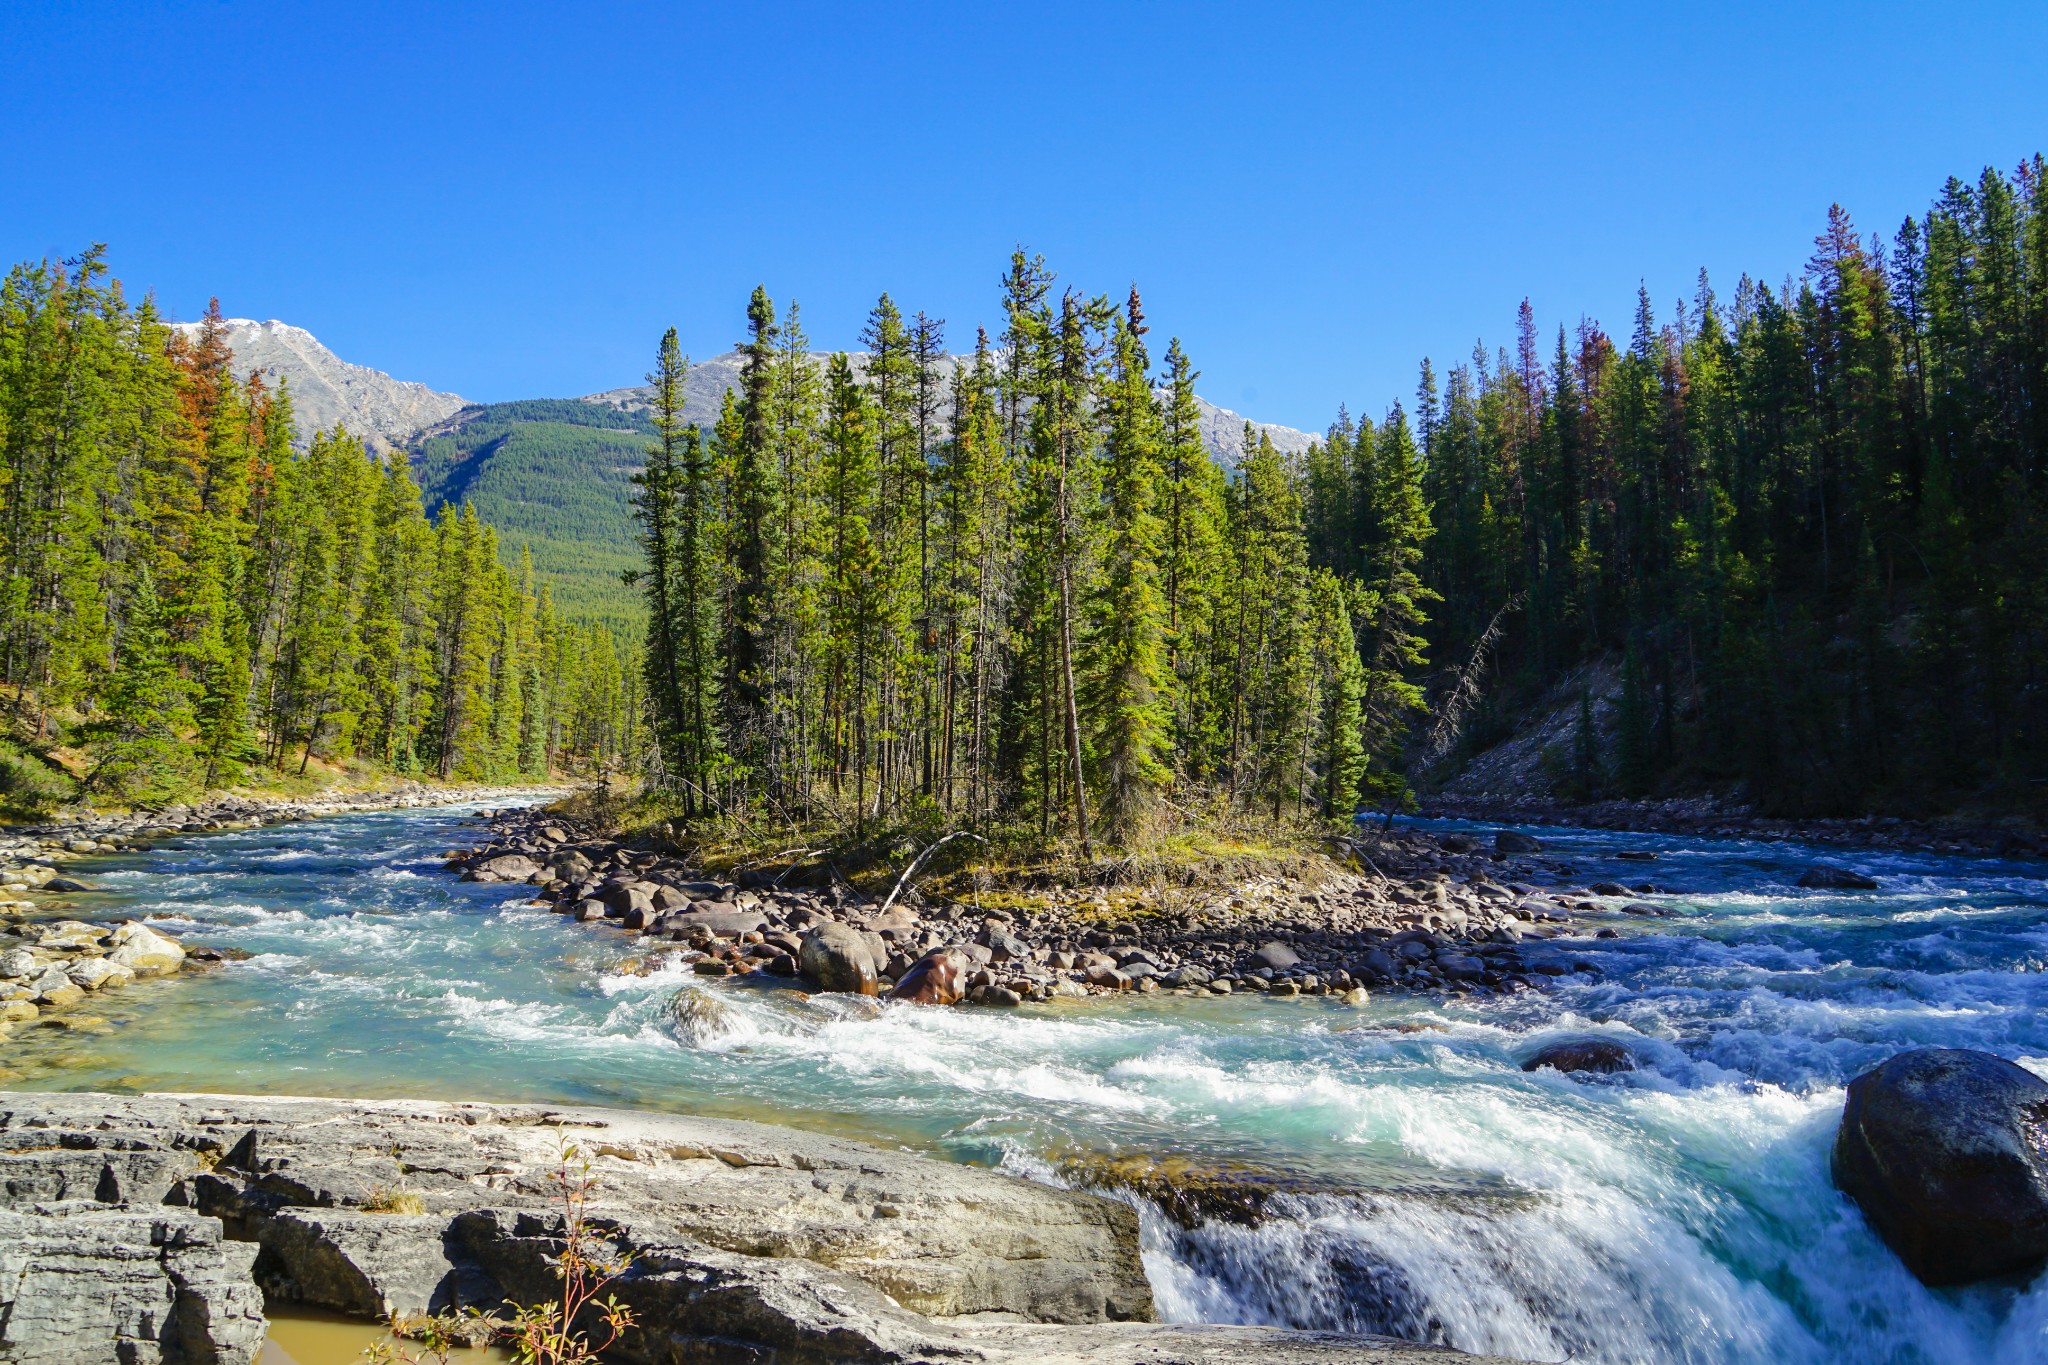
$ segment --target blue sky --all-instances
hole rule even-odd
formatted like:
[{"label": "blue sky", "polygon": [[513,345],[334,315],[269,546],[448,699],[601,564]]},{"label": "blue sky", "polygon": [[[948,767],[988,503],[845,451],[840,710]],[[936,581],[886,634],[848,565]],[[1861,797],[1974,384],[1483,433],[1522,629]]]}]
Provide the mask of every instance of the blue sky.
[{"label": "blue sky", "polygon": [[1320,428],[1341,401],[1371,413],[1412,391],[1419,356],[1445,363],[1507,340],[1525,294],[1546,332],[1586,314],[1625,330],[1639,279],[1665,314],[1705,265],[1725,290],[1744,269],[1775,280],[1799,268],[1832,200],[1887,235],[1953,175],[2012,165],[2048,144],[2048,4],[1134,5],[481,4],[200,0],[179,4],[15,0],[0,10],[0,248],[11,261],[109,242],[117,275],[189,319],[216,293],[227,312],[305,325],[345,357],[481,400],[580,393],[637,381],[667,324],[699,355],[735,342],[752,285],[800,300],[815,343],[850,347],[877,293],[947,320],[956,347],[996,320],[996,278],[1015,243],[1043,253],[1067,285],[1119,295],[1136,280],[1158,336],[1182,335],[1211,399],[1265,420]]}]

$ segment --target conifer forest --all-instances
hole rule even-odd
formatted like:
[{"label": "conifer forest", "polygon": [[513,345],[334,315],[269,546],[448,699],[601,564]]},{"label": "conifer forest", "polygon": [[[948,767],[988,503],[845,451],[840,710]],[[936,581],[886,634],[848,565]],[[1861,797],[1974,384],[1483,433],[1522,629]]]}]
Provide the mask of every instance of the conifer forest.
[{"label": "conifer forest", "polygon": [[68,263],[17,265],[0,288],[0,662],[11,723],[4,775],[10,803],[30,803],[54,778],[28,751],[56,751],[90,800],[162,800],[273,774],[301,774],[316,760],[467,779],[499,779],[618,760],[634,751],[638,680],[626,643],[559,617],[545,585],[466,506],[426,512],[404,459],[379,461],[344,430],[297,440],[289,392],[233,371],[216,308],[192,335],[167,328],[150,301],[128,300],[97,248]]},{"label": "conifer forest", "polygon": [[[1541,324],[1523,303],[1513,345],[1443,368],[1424,360],[1413,397],[1335,421],[1303,457],[1285,458],[1250,428],[1233,469],[1213,460],[1196,432],[1195,365],[1176,340],[1162,346],[1135,288],[1121,301],[1060,287],[1041,259],[1018,250],[1001,278],[997,329],[950,357],[942,323],[880,299],[857,356],[814,359],[796,311],[757,289],[747,307],[744,378],[708,432],[680,420],[684,360],[674,331],[662,339],[650,377],[655,433],[639,495],[651,766],[688,808],[867,823],[926,809],[975,828],[999,819],[1092,849],[1138,842],[1161,813],[1219,809],[1348,821],[1358,809],[1393,809],[1542,703],[1576,705],[1576,736],[1546,755],[1563,792],[1583,798],[1733,789],[1769,812],[1816,814],[2030,805],[2048,771],[2044,446],[2048,448],[2048,209],[2041,160],[1947,184],[1925,214],[1870,235],[1835,207],[1797,274],[1712,283],[1662,307],[1645,290],[1625,336],[1586,318]],[[1593,679],[1604,669],[1619,685],[1595,707]]]},{"label": "conifer forest", "polygon": [[58,753],[86,794],[144,800],[335,762],[478,780],[607,767],[644,771],[691,812],[750,811],[864,827],[918,817],[1121,849],[1164,820],[1218,813],[1335,820],[1402,807],[1545,708],[1575,713],[1574,735],[1543,754],[1557,793],[1580,799],[1725,791],[1784,815],[2035,808],[2048,775],[2043,459],[2048,440],[2048,220],[2039,160],[1947,184],[1925,212],[1882,235],[1834,208],[1795,274],[1713,282],[1662,304],[1644,290],[1625,334],[1520,308],[1512,345],[1421,368],[1414,393],[1335,418],[1307,451],[1284,455],[1250,425],[1234,461],[1216,460],[1201,437],[1194,359],[1156,329],[1135,286],[1121,299],[1078,291],[1021,248],[1002,272],[991,323],[949,351],[946,324],[881,297],[853,351],[821,358],[797,311],[758,288],[747,305],[742,377],[708,430],[682,420],[682,342],[663,337],[648,382],[650,439],[636,495],[639,621],[565,615],[526,557],[467,506],[425,509],[406,458],[379,459],[346,431],[297,432],[289,390],[235,371],[215,315],[185,332],[125,296],[100,253],[14,268],[0,293],[0,670],[10,712],[9,791],[44,780],[29,752]]}]

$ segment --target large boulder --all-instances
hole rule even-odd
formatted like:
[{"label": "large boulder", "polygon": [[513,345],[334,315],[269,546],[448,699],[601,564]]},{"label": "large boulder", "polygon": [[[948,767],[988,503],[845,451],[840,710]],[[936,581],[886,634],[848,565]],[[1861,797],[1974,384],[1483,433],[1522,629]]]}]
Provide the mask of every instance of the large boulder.
[{"label": "large boulder", "polygon": [[1802,874],[1797,883],[1801,888],[1840,890],[1879,890],[1879,884],[1875,879],[1852,869],[1829,863],[1814,863]]},{"label": "large boulder", "polygon": [[879,988],[879,969],[867,938],[849,926],[829,921],[812,928],[803,938],[797,960],[800,972],[805,981],[819,991],[877,995]]},{"label": "large boulder", "polygon": [[1513,830],[1499,830],[1494,833],[1494,851],[1505,854],[1532,854],[1542,852],[1544,846],[1540,840],[1532,836]]},{"label": "large boulder", "polygon": [[488,858],[477,864],[475,870],[489,872],[502,881],[524,881],[542,870],[540,864],[523,853],[509,853]]},{"label": "large boulder", "polygon": [[654,924],[657,929],[678,938],[685,937],[698,930],[720,937],[736,937],[744,933],[764,931],[767,926],[767,917],[759,911],[707,910],[663,914]]},{"label": "large boulder", "polygon": [[1252,965],[1275,971],[1281,971],[1298,965],[1301,960],[1297,953],[1287,944],[1277,941],[1271,941],[1262,945],[1251,954],[1249,959]]},{"label": "large boulder", "polygon": [[1896,1056],[1851,1081],[1831,1160],[1835,1183],[1859,1205],[1870,1224],[1916,1276],[1929,1285],[1953,1285],[2036,1268],[2048,1259],[2048,1082],[1991,1053],[1952,1049],[1919,1049]]},{"label": "large boulder", "polygon": [[177,971],[187,955],[181,944],[138,923],[127,923],[116,928],[110,937],[114,946],[107,956],[109,962],[126,968],[138,975],[162,974]]},{"label": "large boulder", "polygon": [[689,1046],[699,1047],[737,1035],[744,1031],[744,1025],[730,1005],[704,990],[681,986],[669,999],[666,1010],[671,1030],[679,1040]]},{"label": "large boulder", "polygon": [[907,969],[889,994],[889,998],[917,1004],[950,1005],[958,1003],[964,994],[970,959],[956,948],[941,948],[925,955]]},{"label": "large boulder", "polygon": [[1636,1066],[1633,1056],[1623,1044],[1609,1039],[1582,1039],[1549,1044],[1523,1062],[1521,1069],[1527,1073],[1549,1068],[1567,1074],[1574,1073],[1611,1074],[1634,1070]]}]

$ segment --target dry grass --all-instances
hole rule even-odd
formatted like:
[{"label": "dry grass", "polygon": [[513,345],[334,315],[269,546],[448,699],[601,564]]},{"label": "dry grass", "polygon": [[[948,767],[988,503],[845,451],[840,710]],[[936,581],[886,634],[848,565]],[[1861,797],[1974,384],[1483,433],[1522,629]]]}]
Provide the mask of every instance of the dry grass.
[{"label": "dry grass", "polygon": [[[1028,914],[1055,900],[1072,902],[1074,892],[1093,892],[1112,917],[1126,918],[1262,879],[1314,886],[1353,869],[1343,849],[1332,844],[1330,827],[1311,819],[1282,818],[1234,807],[1215,794],[1163,807],[1145,838],[1130,849],[1102,850],[1087,860],[1070,838],[1043,839],[1029,822],[983,828],[985,842],[960,839],[937,851],[917,872],[917,886],[928,895],[994,910]],[[653,792],[603,808],[584,793],[555,809],[586,818],[613,815],[607,823],[625,835],[683,856],[714,876],[766,878],[789,888],[848,884],[873,901],[885,897],[910,859],[954,825],[929,804],[893,825],[855,832],[835,823],[773,825],[761,816],[683,821],[678,806]]]},{"label": "dry grass", "polygon": [[376,1187],[360,1207],[364,1212],[406,1215],[420,1215],[426,1212],[424,1202],[418,1194],[407,1190]]}]

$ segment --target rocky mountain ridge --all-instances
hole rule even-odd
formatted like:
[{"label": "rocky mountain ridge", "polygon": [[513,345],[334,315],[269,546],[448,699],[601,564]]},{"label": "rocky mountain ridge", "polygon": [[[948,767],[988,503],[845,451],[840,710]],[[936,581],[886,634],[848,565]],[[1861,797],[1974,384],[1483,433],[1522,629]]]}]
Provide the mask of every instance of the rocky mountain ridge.
[{"label": "rocky mountain ridge", "polygon": [[[229,344],[238,376],[255,370],[273,388],[281,382],[289,385],[302,443],[317,431],[344,426],[381,454],[407,443],[421,431],[457,413],[469,404],[458,395],[436,391],[422,383],[400,380],[378,370],[344,361],[306,330],[279,320],[226,319]],[[197,333],[202,323],[190,322],[171,325],[189,336]]]},{"label": "rocky mountain ridge", "polygon": [[[343,360],[308,331],[277,320],[226,319],[237,372],[258,371],[269,384],[289,383],[303,441],[316,431],[344,425],[381,453],[411,444],[424,435],[454,428],[485,406]],[[691,364],[686,385],[685,418],[707,427],[715,421],[725,392],[739,384],[742,353],[736,349]],[[1246,417],[1199,398],[1205,443],[1226,466],[1236,464]],[[631,411],[644,410],[649,391],[645,386],[629,386],[584,396],[584,401]],[[1268,436],[1282,453],[1302,452],[1315,439],[1311,434],[1276,424],[1252,422],[1253,429]],[[172,324],[188,334],[198,331],[199,323]],[[965,357],[948,356],[947,365],[959,364]]]}]

